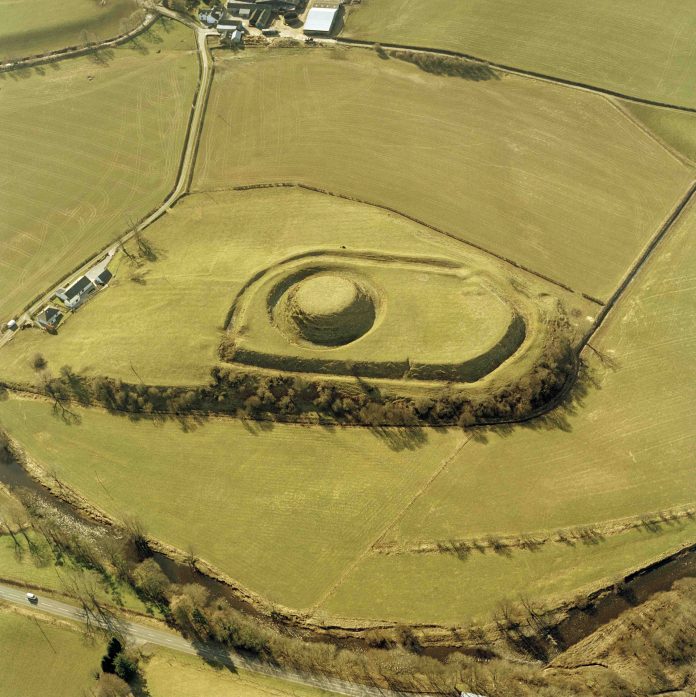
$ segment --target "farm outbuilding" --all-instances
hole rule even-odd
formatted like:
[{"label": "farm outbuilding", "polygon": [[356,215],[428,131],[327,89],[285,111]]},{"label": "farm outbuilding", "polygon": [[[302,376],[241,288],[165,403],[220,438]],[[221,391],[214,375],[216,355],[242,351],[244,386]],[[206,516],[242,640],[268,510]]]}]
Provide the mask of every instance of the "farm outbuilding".
[{"label": "farm outbuilding", "polygon": [[305,34],[326,35],[330,34],[334,26],[338,16],[339,8],[337,5],[314,5],[310,10],[305,21],[303,30]]},{"label": "farm outbuilding", "polygon": [[62,312],[56,308],[49,306],[41,311],[36,317],[36,323],[42,328],[48,329],[57,326],[63,316]]}]

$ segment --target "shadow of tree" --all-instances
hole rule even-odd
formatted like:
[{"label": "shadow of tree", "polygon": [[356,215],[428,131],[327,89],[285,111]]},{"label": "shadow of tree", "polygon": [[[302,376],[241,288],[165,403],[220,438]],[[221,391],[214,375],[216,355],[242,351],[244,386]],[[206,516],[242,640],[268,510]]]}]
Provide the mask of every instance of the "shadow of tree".
[{"label": "shadow of tree", "polygon": [[424,72],[440,76],[455,77],[471,81],[501,80],[500,75],[487,64],[473,61],[458,57],[401,50],[384,51],[381,47],[375,49],[380,58],[394,58],[414,65]]},{"label": "shadow of tree", "polygon": [[396,452],[400,452],[406,450],[412,451],[424,446],[428,441],[427,431],[423,428],[417,427],[385,427],[377,426],[375,427],[369,427],[369,432],[382,441],[392,450]]},{"label": "shadow of tree", "polygon": [[114,59],[116,54],[114,50],[109,48],[102,48],[91,52],[87,56],[89,61],[96,65],[105,67],[109,65],[112,60]]}]

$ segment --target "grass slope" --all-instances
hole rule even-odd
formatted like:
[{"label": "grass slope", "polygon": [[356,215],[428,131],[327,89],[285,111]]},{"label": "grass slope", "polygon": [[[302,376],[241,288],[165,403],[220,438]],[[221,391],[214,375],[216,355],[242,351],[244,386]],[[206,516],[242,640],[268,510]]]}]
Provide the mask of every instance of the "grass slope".
[{"label": "grass slope", "polygon": [[[315,249],[338,249],[342,244],[348,251],[387,252],[468,260],[484,269],[492,263],[479,253],[472,256],[467,248],[399,217],[362,205],[298,189],[268,189],[251,191],[193,195],[178,203],[171,213],[150,228],[147,235],[157,249],[159,260],[136,270],[121,258],[109,289],[93,299],[63,325],[55,337],[38,330],[23,331],[0,350],[0,379],[31,383],[38,377],[29,364],[35,352],[42,352],[54,373],[66,363],[79,372],[108,374],[131,382],[136,378],[151,384],[191,384],[208,382],[210,367],[216,363],[225,317],[238,291],[255,273],[283,259]],[[434,327],[428,303],[410,308],[413,329],[427,328],[431,331],[419,337],[424,345],[441,337]],[[585,317],[591,309],[581,302],[577,314]],[[402,338],[398,332],[387,340],[397,342]],[[134,274],[144,282],[131,281]]]},{"label": "grass slope", "polygon": [[692,39],[696,31],[696,5],[680,0],[669,0],[659,3],[649,0],[586,0],[580,3],[569,0],[494,0],[432,0],[425,9],[417,0],[365,0],[359,8],[351,9],[343,35],[354,38],[459,51],[488,60],[658,101],[696,106],[695,76],[696,60]]},{"label": "grass slope", "polygon": [[607,298],[629,266],[688,187],[693,173],[639,128],[606,98],[525,78],[506,76],[481,82],[428,74],[397,59],[382,60],[372,51],[360,49],[247,50],[242,57],[218,59],[193,187],[206,189],[261,182],[299,181],[400,210],[593,296]]},{"label": "grass slope", "polygon": [[624,102],[623,107],[666,143],[692,161],[696,163],[696,114],[671,110],[640,104]]},{"label": "grass slope", "polygon": [[41,465],[54,468],[58,477],[114,516],[137,515],[151,534],[184,550],[193,545],[196,554],[253,589],[283,604],[300,608],[309,606],[319,594],[339,576],[345,565],[373,542],[452,452],[463,437],[461,433],[426,432],[421,442],[399,432],[275,425],[265,428],[237,421],[215,420],[186,432],[177,423],[135,422],[96,411],[79,410],[80,425],[71,425],[51,416],[50,404],[12,399],[0,403],[0,422]]},{"label": "grass slope", "polygon": [[159,204],[173,185],[197,77],[197,63],[192,32],[176,22],[162,21],[135,41],[92,57],[70,60],[34,70],[15,71],[0,75],[0,138],[3,143],[3,176],[0,200],[0,317],[6,318],[93,253],[127,229],[129,217],[136,219]]},{"label": "grass slope", "polygon": [[93,0],[62,0],[56,3],[46,3],[39,0],[0,0],[0,60],[10,60],[76,45],[81,45],[89,41],[98,41],[114,37],[131,28],[128,19],[139,7],[135,0],[113,0],[103,3]]},{"label": "grass slope", "polygon": [[4,647],[0,654],[0,697],[74,697],[87,693],[95,684],[92,672],[99,668],[99,662],[105,648],[100,643],[90,644],[86,643],[78,628],[64,624],[58,625],[43,621],[39,624],[34,618],[2,610],[0,614],[0,644]]}]

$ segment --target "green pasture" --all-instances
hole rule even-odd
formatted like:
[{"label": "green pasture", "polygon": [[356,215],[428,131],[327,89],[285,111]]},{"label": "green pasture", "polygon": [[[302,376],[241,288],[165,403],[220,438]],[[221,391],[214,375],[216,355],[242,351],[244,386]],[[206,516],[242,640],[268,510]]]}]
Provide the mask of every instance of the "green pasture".
[{"label": "green pasture", "polygon": [[158,647],[155,652],[147,661],[144,670],[148,691],[151,697],[329,697],[335,693],[326,691],[264,675],[241,670],[227,671],[205,663],[201,658],[173,652]]},{"label": "green pasture", "polygon": [[400,44],[457,51],[491,61],[657,101],[696,106],[696,54],[693,50],[693,37],[696,33],[696,5],[680,0],[617,0],[611,3],[604,0],[530,0],[524,3],[517,0],[434,0],[426,5],[414,0],[363,0],[362,4],[349,10],[342,36],[377,42]]},{"label": "green pasture", "polygon": [[116,49],[103,50],[96,56],[67,60],[33,69],[0,73],[0,137],[3,143],[3,184],[0,194],[0,316],[4,321],[94,253],[127,230],[131,218],[136,220],[161,203],[174,183],[198,73],[193,33],[178,23],[162,20],[140,38]]},{"label": "green pasture", "polygon": [[591,379],[582,383],[587,392],[571,409],[552,414],[548,420],[503,430],[492,430],[469,442],[447,469],[410,510],[393,533],[394,539],[409,540],[465,538],[487,533],[518,533],[605,521],[696,502],[696,432],[693,427],[696,375],[693,359],[696,346],[693,318],[696,290],[693,283],[696,248],[691,242],[696,231],[696,208],[692,205],[640,272],[594,338],[583,354],[590,367]]},{"label": "green pasture", "polygon": [[129,19],[139,7],[135,0],[108,0],[103,3],[99,0],[63,0],[53,3],[46,3],[39,0],[0,0],[0,61],[7,61],[72,46],[109,39],[133,28],[138,21]]},{"label": "green pasture", "polygon": [[[32,357],[39,351],[48,361],[49,371],[55,374],[66,363],[80,373],[105,374],[131,382],[135,380],[153,384],[206,384],[224,334],[225,318],[238,292],[254,275],[290,257],[318,249],[353,252],[381,252],[450,259],[471,265],[480,272],[500,272],[500,265],[475,251],[400,217],[375,208],[299,189],[271,189],[191,195],[182,200],[169,214],[149,227],[146,235],[159,257],[155,262],[136,266],[120,254],[112,265],[115,275],[108,289],[93,298],[63,324],[55,337],[35,328],[20,333],[0,350],[0,379],[18,382],[36,382],[37,374],[31,367]],[[583,300],[569,294],[563,297],[581,318],[589,311]],[[421,340],[442,341],[431,322],[430,333]],[[420,302],[415,310],[427,321],[427,304]],[[396,341],[400,335],[392,333],[387,341]]]},{"label": "green pasture", "polygon": [[194,188],[204,190],[264,182],[296,181],[391,207],[595,297],[606,299],[687,188],[695,173],[643,131],[607,98],[534,80],[490,72],[487,81],[432,75],[398,59],[382,59],[372,49],[342,48],[247,50],[240,56],[219,56],[194,179]]},{"label": "green pasture", "polygon": [[682,111],[672,110],[636,103],[624,102],[623,107],[650,130],[653,134],[692,162],[696,162],[696,114]]},{"label": "green pasture", "polygon": [[640,567],[696,539],[696,522],[691,521],[663,527],[659,532],[635,530],[591,543],[576,542],[573,546],[556,543],[548,544],[534,551],[516,550],[505,553],[473,551],[463,559],[451,554],[369,555],[355,567],[343,582],[318,610],[319,614],[351,618],[451,625],[490,621],[498,606],[505,600],[517,601],[521,596],[551,606],[620,580],[626,572]]},{"label": "green pasture", "polygon": [[0,644],[4,647],[0,654],[0,697],[74,697],[85,694],[90,694],[89,690],[95,686],[93,672],[98,669],[105,646],[98,642],[88,644],[77,625],[58,624],[54,621],[40,623],[32,617],[2,610],[0,614]]},{"label": "green pasture", "polygon": [[145,420],[135,421],[94,410],[77,409],[78,424],[54,416],[49,403],[12,399],[0,402],[0,423],[23,445],[32,457],[113,517],[137,516],[150,534],[183,550],[193,548],[196,554],[250,588],[276,602],[298,608],[308,607],[341,573],[345,566],[373,543],[461,442],[462,432],[341,429],[219,420],[197,425]]}]

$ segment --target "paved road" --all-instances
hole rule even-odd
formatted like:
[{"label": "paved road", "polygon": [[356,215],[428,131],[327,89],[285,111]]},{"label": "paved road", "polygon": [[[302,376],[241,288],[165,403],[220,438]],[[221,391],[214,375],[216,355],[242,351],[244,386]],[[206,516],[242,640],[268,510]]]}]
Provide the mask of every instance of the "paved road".
[{"label": "paved road", "polygon": [[[201,655],[209,658],[230,659],[235,667],[281,679],[290,682],[318,688],[351,697],[407,697],[396,692],[363,686],[328,677],[302,674],[289,670],[284,670],[232,653],[222,653],[213,649],[197,646],[174,632],[128,621],[124,621],[122,625],[124,632],[137,643],[148,643],[192,655]],[[0,599],[30,609],[84,623],[87,618],[82,610],[66,603],[40,596],[37,604],[28,603],[25,591],[5,585],[0,585]]]}]

